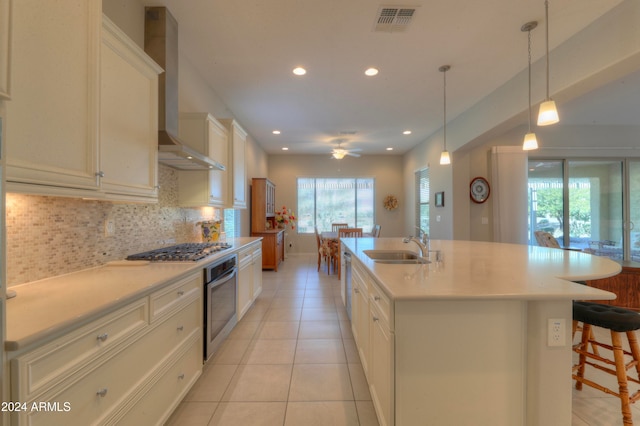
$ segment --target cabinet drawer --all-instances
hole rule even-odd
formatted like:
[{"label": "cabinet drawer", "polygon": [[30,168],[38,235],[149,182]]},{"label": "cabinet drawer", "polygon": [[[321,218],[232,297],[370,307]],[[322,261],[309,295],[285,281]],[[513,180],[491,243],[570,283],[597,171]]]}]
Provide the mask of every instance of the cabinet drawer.
[{"label": "cabinet drawer", "polygon": [[393,328],[390,320],[392,317],[391,308],[391,304],[389,299],[380,289],[375,283],[371,282],[369,283],[370,297],[370,301],[371,305],[375,305],[377,307],[385,322],[390,325],[393,330]]},{"label": "cabinet drawer", "polygon": [[[170,355],[175,352],[189,340],[202,341],[202,330],[199,326],[200,313],[199,299],[171,316],[130,345],[122,347],[119,352],[99,359],[43,394],[38,394],[33,400],[60,404],[69,403],[70,412],[34,412],[20,413],[27,418],[21,419],[20,424],[39,425],[63,425],[76,424],[81,425],[100,424],[108,417],[115,413],[154,375],[156,370],[170,359]],[[199,354],[201,364],[202,350],[201,344]]]},{"label": "cabinet drawer", "polygon": [[202,293],[202,286],[203,278],[199,272],[175,283],[150,295],[151,323],[174,310],[193,300],[194,297],[200,297]]},{"label": "cabinet drawer", "polygon": [[185,353],[177,354],[177,359],[159,379],[125,415],[113,423],[119,426],[130,425],[134,426],[145,425],[160,425],[167,419],[201,374],[202,364],[201,337],[193,343]]},{"label": "cabinet drawer", "polygon": [[36,393],[41,392],[61,381],[138,331],[148,326],[148,300],[144,298],[66,335],[48,344],[12,361],[14,367],[13,386],[14,392],[19,392],[19,401],[25,401],[29,399]]},{"label": "cabinet drawer", "polygon": [[239,251],[238,255],[239,267],[241,268],[247,264],[252,262],[252,256],[253,248],[249,247]]}]

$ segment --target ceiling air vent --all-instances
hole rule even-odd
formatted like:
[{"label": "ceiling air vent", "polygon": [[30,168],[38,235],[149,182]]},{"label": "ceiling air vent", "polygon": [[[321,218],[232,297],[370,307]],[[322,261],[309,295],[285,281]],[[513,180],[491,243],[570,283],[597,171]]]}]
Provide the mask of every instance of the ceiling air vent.
[{"label": "ceiling air vent", "polygon": [[406,31],[414,16],[416,11],[416,7],[410,6],[381,6],[378,10],[374,27],[374,32],[404,32]]}]

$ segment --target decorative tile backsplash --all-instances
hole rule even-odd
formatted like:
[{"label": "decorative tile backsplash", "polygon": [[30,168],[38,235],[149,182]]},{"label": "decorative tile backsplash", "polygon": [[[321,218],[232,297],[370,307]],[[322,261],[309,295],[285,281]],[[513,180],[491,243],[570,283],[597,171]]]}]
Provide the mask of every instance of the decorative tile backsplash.
[{"label": "decorative tile backsplash", "polygon": [[[123,259],[129,254],[176,243],[200,241],[200,229],[195,225],[199,220],[216,218],[223,212],[212,208],[178,208],[177,181],[177,171],[161,164],[159,170],[159,202],[155,204],[127,204],[70,198],[38,196],[18,194],[7,194],[6,209],[7,249],[7,281],[9,286],[72,272],[101,265],[108,261]],[[105,236],[105,222],[108,217],[116,223],[114,236]]]}]

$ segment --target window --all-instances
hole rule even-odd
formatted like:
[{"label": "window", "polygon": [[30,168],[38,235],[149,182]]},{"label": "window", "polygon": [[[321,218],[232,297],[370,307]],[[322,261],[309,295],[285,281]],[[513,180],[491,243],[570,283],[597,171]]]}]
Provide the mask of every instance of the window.
[{"label": "window", "polygon": [[347,223],[351,226],[360,227],[366,232],[373,228],[374,222],[374,206],[375,186],[373,178],[298,178],[297,182],[298,190],[298,233],[314,233],[314,227],[318,227],[318,232],[331,231],[331,223]]},{"label": "window", "polygon": [[226,236],[230,239],[240,237],[239,233],[240,229],[240,215],[235,213],[237,212],[233,209],[224,209],[224,222],[223,224]]},{"label": "window", "polygon": [[[616,259],[640,258],[640,244],[634,248],[633,223],[625,213],[626,203],[630,204],[631,217],[634,218],[634,203],[638,204],[640,199],[623,196],[628,191],[635,192],[640,181],[640,161],[600,159],[596,160],[529,160],[529,228],[530,244],[536,244],[534,232],[540,230],[551,233],[562,247],[580,249],[587,252]],[[629,176],[625,180],[625,167]],[[638,215],[637,204],[635,214]]]},{"label": "window", "polygon": [[416,204],[416,221],[415,226],[419,228],[428,234],[429,234],[429,200],[430,196],[429,179],[429,172],[428,167],[415,172]]}]

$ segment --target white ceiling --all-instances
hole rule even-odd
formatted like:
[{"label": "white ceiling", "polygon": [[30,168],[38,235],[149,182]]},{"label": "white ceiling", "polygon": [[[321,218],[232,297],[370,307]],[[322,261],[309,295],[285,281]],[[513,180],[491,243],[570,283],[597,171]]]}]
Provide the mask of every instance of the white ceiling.
[{"label": "white ceiling", "polygon": [[[527,66],[527,35],[519,30],[525,22],[536,20],[540,24],[533,32],[533,61],[544,55],[544,0],[532,0],[423,0],[407,1],[403,6],[418,6],[413,21],[404,33],[373,32],[375,16],[380,6],[390,3],[370,0],[155,0],[142,0],[143,4],[168,7],[179,23],[180,48],[232,112],[235,117],[268,153],[280,153],[283,146],[290,147],[289,153],[329,153],[337,138],[348,138],[345,148],[363,148],[363,154],[384,154],[387,147],[394,147],[394,154],[401,154],[423,141],[443,125],[443,75],[437,69],[448,63],[452,68],[447,74],[447,119],[451,120],[500,86]],[[623,0],[551,0],[549,12],[551,50]],[[364,70],[372,65],[381,70],[377,77],[364,77]],[[305,77],[293,76],[291,69],[302,65],[309,71]],[[622,89],[617,96],[639,97]],[[342,136],[343,131],[357,131],[354,136]],[[412,130],[411,136],[402,135],[403,130]],[[271,133],[275,128],[283,133],[277,136]]]}]

